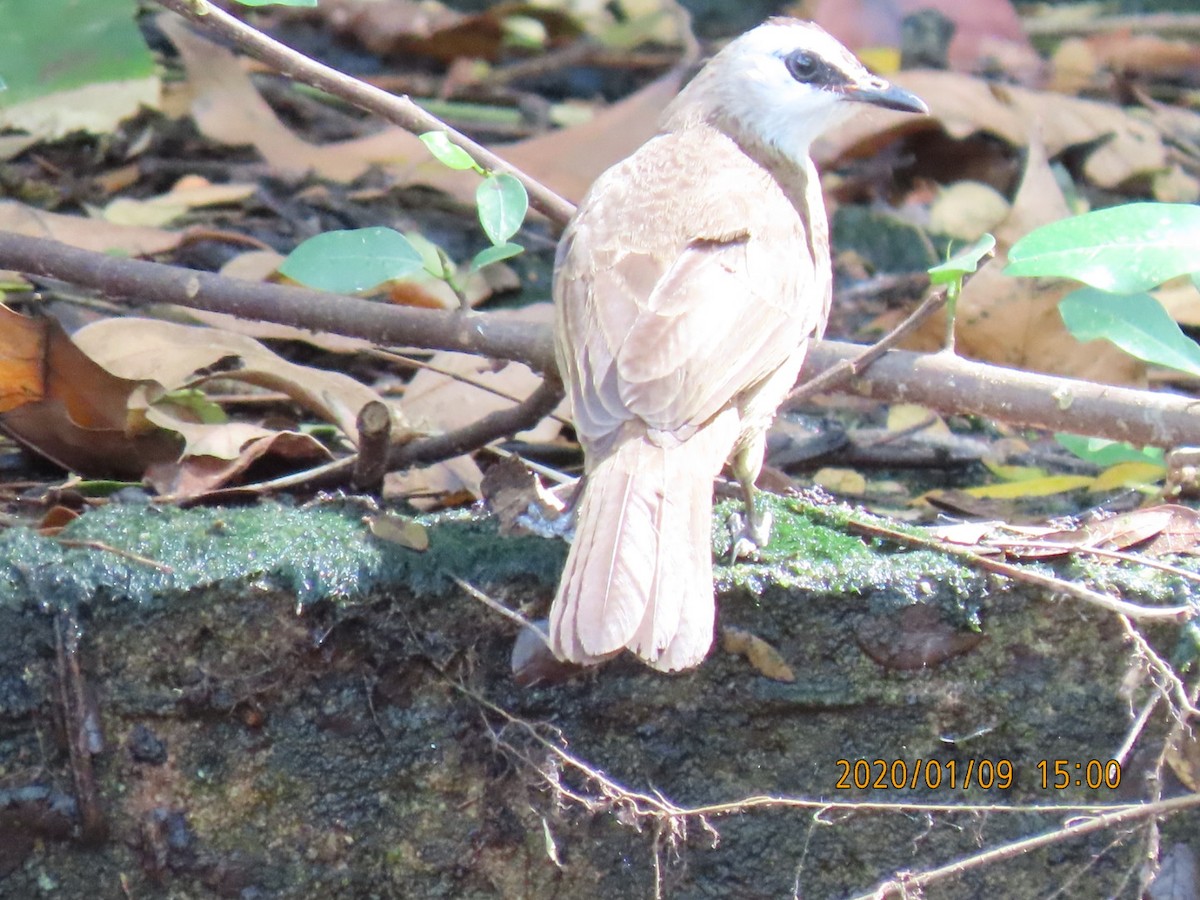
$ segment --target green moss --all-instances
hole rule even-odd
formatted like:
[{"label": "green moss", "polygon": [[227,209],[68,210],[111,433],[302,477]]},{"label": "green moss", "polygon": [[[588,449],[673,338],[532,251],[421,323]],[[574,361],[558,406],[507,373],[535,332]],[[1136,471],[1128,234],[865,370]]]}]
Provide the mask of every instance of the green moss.
[{"label": "green moss", "polygon": [[363,522],[364,509],[347,503],[307,509],[266,502],[255,507],[187,510],[170,507],[113,505],[87,513],[69,526],[61,536],[69,541],[102,544],[113,551],[62,543],[24,529],[13,529],[0,534],[0,605],[19,606],[32,600],[48,610],[93,600],[125,600],[145,604],[207,587],[253,584],[293,594],[301,606],[321,600],[350,600],[387,586],[402,584],[414,593],[443,592],[452,584],[451,575],[488,584],[523,576],[548,583],[557,578],[565,551],[564,545],[526,537],[500,538],[493,522],[463,513],[425,518],[430,537],[430,550],[422,553],[372,538]]}]

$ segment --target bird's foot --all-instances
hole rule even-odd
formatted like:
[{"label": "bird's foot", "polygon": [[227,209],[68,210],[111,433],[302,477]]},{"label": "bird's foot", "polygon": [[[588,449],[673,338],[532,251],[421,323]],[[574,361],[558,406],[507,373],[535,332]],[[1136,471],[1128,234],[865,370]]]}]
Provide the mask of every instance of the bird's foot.
[{"label": "bird's foot", "polygon": [[730,562],[734,563],[740,559],[758,560],[760,551],[768,545],[773,522],[773,513],[767,509],[752,517],[739,512],[731,513],[728,520],[730,529],[735,536],[731,544]]}]

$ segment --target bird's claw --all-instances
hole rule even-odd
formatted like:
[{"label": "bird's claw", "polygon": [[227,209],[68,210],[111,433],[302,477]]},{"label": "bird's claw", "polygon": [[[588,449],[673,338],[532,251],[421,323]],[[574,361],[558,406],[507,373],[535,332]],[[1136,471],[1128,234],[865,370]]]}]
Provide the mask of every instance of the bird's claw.
[{"label": "bird's claw", "polygon": [[768,509],[752,518],[745,516],[740,512],[731,513],[729,520],[730,531],[735,535],[731,545],[730,562],[734,563],[740,559],[757,559],[761,550],[766,547],[769,542],[773,521],[773,513]]}]

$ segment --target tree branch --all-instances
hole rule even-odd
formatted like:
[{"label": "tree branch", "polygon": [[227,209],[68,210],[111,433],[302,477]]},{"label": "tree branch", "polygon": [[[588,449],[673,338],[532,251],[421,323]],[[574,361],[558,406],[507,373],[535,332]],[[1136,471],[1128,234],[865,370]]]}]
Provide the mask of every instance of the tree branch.
[{"label": "tree branch", "polygon": [[[892,349],[843,389],[878,401],[915,403],[948,414],[973,414],[1019,426],[1077,433],[1136,444],[1167,447],[1200,445],[1200,401],[1189,397],[1119,387],[977,363],[948,353],[922,354]],[[855,358],[863,349],[855,345],[825,341],[811,345],[801,378],[811,378],[843,361]]]},{"label": "tree branch", "polygon": [[394,95],[309,58],[269,37],[205,0],[159,0],[159,4],[187,19],[203,30],[229,40],[250,55],[283,74],[328,93],[415,134],[431,131],[444,131],[481,166],[489,170],[511,174],[522,182],[528,192],[531,205],[559,225],[565,225],[575,210],[571,203],[492,152],[428,113],[407,97]]},{"label": "tree branch", "polygon": [[388,459],[390,469],[428,463],[470,453],[498,439],[531,427],[551,413],[563,397],[562,385],[556,374],[547,373],[538,388],[517,406],[496,411],[460,429],[444,434],[420,438],[393,448]]},{"label": "tree branch", "polygon": [[551,331],[478,313],[444,312],[391,305],[297,287],[251,282],[165,264],[115,257],[71,247],[55,241],[0,231],[0,267],[57,279],[96,290],[106,296],[144,302],[160,302],[319,331],[328,331],[384,344],[456,351],[522,362],[538,372],[556,372]]}]

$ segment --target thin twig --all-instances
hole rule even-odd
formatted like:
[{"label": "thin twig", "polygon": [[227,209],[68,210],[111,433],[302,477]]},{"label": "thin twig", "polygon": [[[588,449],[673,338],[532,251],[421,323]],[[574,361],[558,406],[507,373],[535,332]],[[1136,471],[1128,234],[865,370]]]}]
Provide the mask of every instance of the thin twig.
[{"label": "thin twig", "polygon": [[803,381],[789,393],[783,404],[783,409],[793,409],[816,394],[832,390],[850,379],[859,375],[889,350],[897,345],[935,312],[945,306],[947,299],[947,291],[943,289],[930,295],[899,324],[875,343],[851,359],[844,359],[807,381]]},{"label": "thin twig", "polygon": [[[1150,607],[1134,604],[1066,580],[989,558],[965,547],[900,531],[878,524],[851,518],[840,519],[849,529],[909,546],[945,553],[959,558],[968,566],[1000,575],[1016,581],[1033,584],[1051,591],[1063,593],[1104,609],[1139,620],[1186,622],[1197,615],[1197,608],[1192,605],[1165,607]],[[820,511],[820,507],[812,506],[814,510]]]},{"label": "thin twig", "polygon": [[562,386],[556,377],[547,374],[541,385],[521,403],[514,407],[494,412],[460,429],[445,434],[416,439],[394,448],[389,457],[389,465],[394,468],[416,465],[449,458],[478,450],[496,439],[509,436],[530,427],[556,408],[563,396]]},{"label": "thin twig", "polygon": [[549,640],[543,630],[515,611],[510,609],[466,581],[451,574],[451,579],[470,596],[518,626],[534,633],[548,649],[550,647]]},{"label": "thin twig", "polygon": [[1136,554],[1084,545],[1069,545],[1052,541],[1038,540],[987,540],[986,546],[1019,552],[1021,548],[1057,550],[1068,556],[1079,554],[1083,554],[1112,559],[1163,571],[1184,579],[1200,583],[1200,575],[1177,566]]},{"label": "thin twig", "polygon": [[1174,694],[1177,718],[1184,719],[1200,715],[1200,711],[1192,703],[1189,690],[1169,663],[1162,659],[1141,633],[1137,629],[1128,616],[1121,615],[1120,619],[1127,634],[1151,668],[1164,678]]},{"label": "thin twig", "polygon": [[[507,391],[486,383],[478,379],[426,360],[419,360],[408,354],[386,349],[378,349],[369,352],[372,356],[402,366],[431,371],[432,372],[514,403],[520,403],[522,399]],[[568,426],[573,425],[569,418],[554,413],[546,417]]]},{"label": "thin twig", "polygon": [[174,570],[171,566],[138,554],[95,540],[86,540],[56,537],[57,542],[64,546],[74,548],[92,549],[121,556],[137,563],[152,567],[167,574],[173,574]]},{"label": "thin twig", "polygon": [[1180,812],[1200,805],[1200,792],[1159,802],[1143,804],[1103,813],[1085,821],[1073,823],[1043,834],[1009,843],[925,872],[904,874],[879,886],[872,891],[858,896],[853,900],[882,900],[890,896],[908,897],[916,895],[931,884],[953,878],[977,868],[1023,855],[1040,848],[1123,824]]},{"label": "thin twig", "polygon": [[394,95],[316,61],[276,41],[205,0],[159,0],[160,4],[184,17],[203,30],[229,40],[249,54],[282,74],[328,93],[415,134],[431,131],[444,131],[483,168],[513,175],[523,183],[529,195],[531,205],[559,225],[565,224],[574,212],[573,204],[487,149],[428,113],[407,97]]}]

